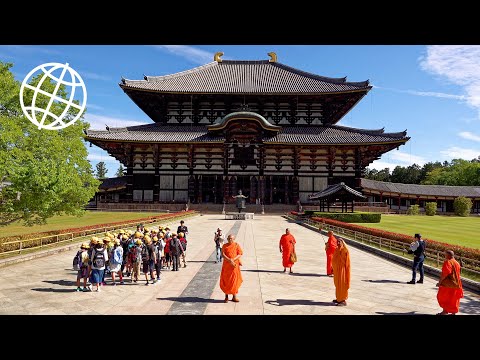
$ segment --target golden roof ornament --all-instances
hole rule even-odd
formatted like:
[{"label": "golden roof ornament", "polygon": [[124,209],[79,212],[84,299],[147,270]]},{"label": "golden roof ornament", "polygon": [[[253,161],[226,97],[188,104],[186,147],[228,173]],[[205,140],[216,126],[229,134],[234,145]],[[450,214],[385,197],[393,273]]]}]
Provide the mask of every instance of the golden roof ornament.
[{"label": "golden roof ornament", "polygon": [[268,52],[270,53],[266,54],[270,56],[269,62],[275,62],[273,63],[277,62],[277,54],[274,52]]},{"label": "golden roof ornament", "polygon": [[218,62],[218,63],[222,62],[221,56],[225,55],[224,54],[223,52],[216,52],[214,56],[214,61]]}]

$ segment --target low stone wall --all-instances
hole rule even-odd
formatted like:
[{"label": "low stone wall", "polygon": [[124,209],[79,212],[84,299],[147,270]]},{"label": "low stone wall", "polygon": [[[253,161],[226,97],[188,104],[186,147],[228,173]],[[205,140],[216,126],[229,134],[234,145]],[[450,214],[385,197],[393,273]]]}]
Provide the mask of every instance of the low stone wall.
[{"label": "low stone wall", "polygon": [[110,211],[144,211],[177,212],[185,210],[186,204],[159,204],[137,203],[97,203],[97,210]]}]

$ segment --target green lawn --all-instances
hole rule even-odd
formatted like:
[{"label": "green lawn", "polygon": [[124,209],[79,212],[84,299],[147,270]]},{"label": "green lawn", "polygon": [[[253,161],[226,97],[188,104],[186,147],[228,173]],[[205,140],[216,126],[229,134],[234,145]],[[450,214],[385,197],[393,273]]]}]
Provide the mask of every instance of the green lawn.
[{"label": "green lawn", "polygon": [[362,226],[395,232],[412,236],[416,233],[420,233],[424,238],[474,248],[480,248],[480,239],[479,235],[480,225],[480,217],[433,216],[388,215],[382,214],[381,223],[357,224]]},{"label": "green lawn", "polygon": [[40,232],[45,231],[58,230],[84,226],[114,222],[123,221],[127,222],[131,220],[134,220],[160,214],[159,212],[110,212],[86,211],[85,215],[81,217],[69,216],[55,216],[49,219],[46,225],[38,225],[27,227],[24,226],[20,223],[14,223],[0,228],[0,237],[2,237]]}]

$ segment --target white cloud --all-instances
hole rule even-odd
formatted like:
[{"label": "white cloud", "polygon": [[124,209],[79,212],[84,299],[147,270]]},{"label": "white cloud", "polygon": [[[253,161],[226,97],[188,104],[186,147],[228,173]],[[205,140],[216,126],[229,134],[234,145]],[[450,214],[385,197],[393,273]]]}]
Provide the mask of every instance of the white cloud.
[{"label": "white cloud", "polygon": [[43,47],[39,46],[25,45],[6,45],[5,44],[4,49],[19,53],[40,53],[52,55],[56,55],[61,54],[61,52],[57,50],[50,49]]},{"label": "white cloud", "polygon": [[416,164],[422,166],[427,162],[424,157],[409,154],[398,151],[391,151],[393,152],[389,153],[390,158],[391,158],[398,161],[399,162],[409,165]]},{"label": "white cloud", "polygon": [[85,117],[85,121],[90,123],[90,129],[101,130],[105,130],[105,125],[108,125],[110,127],[125,127],[129,126],[142,125],[147,123],[135,120],[123,119],[110,117],[99,115],[86,113]]},{"label": "white cloud", "polygon": [[194,63],[201,64],[205,64],[213,61],[214,54],[210,52],[192,46],[182,45],[153,45],[153,47],[164,51],[167,51],[178,56],[181,56]]},{"label": "white cloud", "polygon": [[90,153],[87,158],[89,160],[92,162],[100,162],[102,161],[106,163],[118,163],[118,161],[114,158],[110,156],[107,156],[98,154],[94,154]]},{"label": "white cloud", "polygon": [[376,160],[367,166],[371,169],[382,170],[389,167],[390,171],[391,173],[395,167],[401,165],[397,163],[385,162],[380,160]]},{"label": "white cloud", "polygon": [[467,99],[465,95],[450,94],[446,93],[438,92],[426,91],[410,90],[412,89],[405,90],[393,88],[386,87],[374,86],[374,88],[378,89],[391,91],[400,93],[404,93],[412,95],[427,97],[432,97],[450,99],[461,100],[465,100]]},{"label": "white cloud", "polygon": [[441,77],[456,85],[462,86],[465,92],[465,99],[468,104],[480,112],[480,46],[476,45],[457,45],[453,46],[439,45],[428,46],[426,55],[421,60],[420,65],[424,70]]},{"label": "white cloud", "polygon": [[96,80],[110,81],[111,79],[111,78],[105,75],[100,74],[92,72],[81,70],[80,70],[77,72],[81,75],[80,76],[87,78],[87,79]]},{"label": "white cloud", "polygon": [[94,104],[90,103],[87,104],[87,109],[103,110],[104,110],[104,107]]},{"label": "white cloud", "polygon": [[459,159],[471,160],[477,158],[480,154],[480,150],[472,149],[467,149],[454,146],[453,147],[449,147],[448,149],[440,151],[440,152],[447,160],[456,159],[461,158]]},{"label": "white cloud", "polygon": [[480,136],[472,133],[470,132],[460,132],[458,135],[463,138],[468,140],[472,140],[475,141],[480,142]]}]

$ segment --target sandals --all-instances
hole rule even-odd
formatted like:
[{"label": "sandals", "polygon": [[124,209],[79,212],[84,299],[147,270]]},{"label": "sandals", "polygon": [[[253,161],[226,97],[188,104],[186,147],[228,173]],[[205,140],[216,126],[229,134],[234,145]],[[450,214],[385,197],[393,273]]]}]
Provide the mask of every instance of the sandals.
[{"label": "sandals", "polygon": [[239,301],[237,297],[236,299],[235,295],[232,299],[232,302],[234,302],[238,303]]}]

